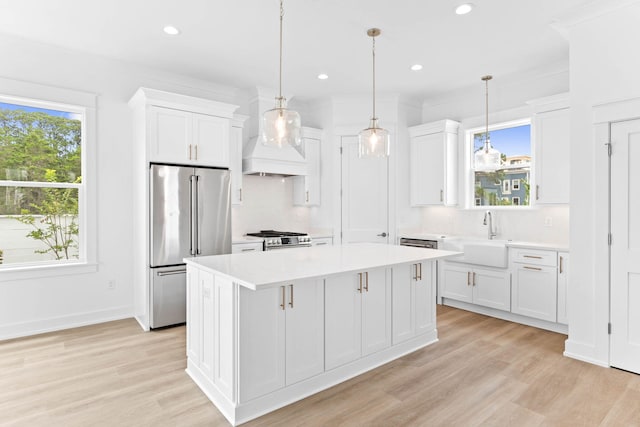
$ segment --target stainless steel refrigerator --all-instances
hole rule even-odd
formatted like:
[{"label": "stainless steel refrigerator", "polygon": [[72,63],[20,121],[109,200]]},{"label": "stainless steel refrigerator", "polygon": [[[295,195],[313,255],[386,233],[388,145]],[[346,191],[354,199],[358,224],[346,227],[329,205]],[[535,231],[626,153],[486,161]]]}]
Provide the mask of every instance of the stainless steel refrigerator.
[{"label": "stainless steel refrigerator", "polygon": [[225,169],[157,164],[151,164],[150,169],[150,284],[150,327],[155,328],[184,323],[186,319],[186,269],[183,259],[188,257],[225,254],[231,253],[231,220],[230,175],[229,170]]}]

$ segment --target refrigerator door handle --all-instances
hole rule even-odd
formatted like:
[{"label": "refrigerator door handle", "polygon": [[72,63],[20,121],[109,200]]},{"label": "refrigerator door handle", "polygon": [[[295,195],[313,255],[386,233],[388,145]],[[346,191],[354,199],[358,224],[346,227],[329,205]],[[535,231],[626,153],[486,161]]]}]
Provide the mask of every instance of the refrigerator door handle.
[{"label": "refrigerator door handle", "polygon": [[200,236],[199,217],[199,175],[195,175],[196,184],[195,185],[195,221],[194,221],[196,241],[196,255],[201,255],[201,246],[200,244],[201,240]]},{"label": "refrigerator door handle", "polygon": [[189,214],[190,218],[189,224],[190,244],[190,255],[195,256],[196,254],[195,243],[194,234],[195,236],[194,207],[194,179],[195,175],[191,175],[189,178],[189,202],[190,210]]}]

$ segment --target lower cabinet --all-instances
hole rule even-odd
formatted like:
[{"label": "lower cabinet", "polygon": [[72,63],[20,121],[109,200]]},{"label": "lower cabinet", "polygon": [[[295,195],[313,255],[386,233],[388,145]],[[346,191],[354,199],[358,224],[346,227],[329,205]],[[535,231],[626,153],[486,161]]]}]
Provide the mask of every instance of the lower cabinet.
[{"label": "lower cabinet", "polygon": [[550,251],[532,250],[527,252],[521,251],[521,256],[515,256],[511,268],[513,272],[512,307],[513,313],[553,322],[557,322],[557,280],[556,251]]},{"label": "lower cabinet", "polygon": [[331,237],[321,237],[315,238],[316,237],[312,238],[312,246],[320,246],[333,245],[333,238]]},{"label": "lower cabinet", "polygon": [[443,261],[441,265],[440,281],[440,289],[443,297],[505,311],[511,311],[511,275],[509,270],[505,269],[481,268],[468,264],[447,262]]},{"label": "lower cabinet", "polygon": [[563,324],[568,324],[568,295],[569,273],[569,252],[558,252],[558,272],[557,295],[557,322]]},{"label": "lower cabinet", "polygon": [[240,287],[239,301],[239,401],[245,402],[323,372],[324,368],[324,312],[323,308],[324,294],[323,280],[306,280],[271,288],[254,291]]},{"label": "lower cabinet", "polygon": [[362,272],[325,278],[325,368],[329,370],[391,346],[391,308],[390,285],[387,275],[387,269],[381,268]]},{"label": "lower cabinet", "polygon": [[398,266],[393,268],[392,277],[392,344],[396,344],[407,340],[413,337],[433,330],[435,326],[435,307],[432,303],[435,299],[435,279],[433,275],[433,263],[416,263]]}]

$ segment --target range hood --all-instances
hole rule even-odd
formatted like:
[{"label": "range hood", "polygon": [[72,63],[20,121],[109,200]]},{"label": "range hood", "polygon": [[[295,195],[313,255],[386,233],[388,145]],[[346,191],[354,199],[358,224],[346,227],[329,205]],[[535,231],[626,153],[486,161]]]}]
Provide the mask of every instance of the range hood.
[{"label": "range hood", "polygon": [[280,148],[271,146],[267,146],[263,144],[260,137],[255,137],[249,140],[243,151],[243,174],[252,175],[273,175],[290,176],[307,175],[307,162],[304,158],[293,146],[286,144]]}]

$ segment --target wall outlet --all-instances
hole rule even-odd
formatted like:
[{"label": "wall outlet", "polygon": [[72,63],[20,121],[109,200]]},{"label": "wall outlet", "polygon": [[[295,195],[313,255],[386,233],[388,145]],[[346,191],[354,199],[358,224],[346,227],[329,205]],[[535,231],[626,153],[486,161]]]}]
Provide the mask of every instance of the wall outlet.
[{"label": "wall outlet", "polygon": [[549,227],[551,227],[553,222],[552,219],[552,217],[545,217],[544,222],[544,226]]},{"label": "wall outlet", "polygon": [[115,289],[116,285],[116,283],[115,279],[110,279],[109,281],[108,279],[107,285],[108,289],[112,290]]}]

